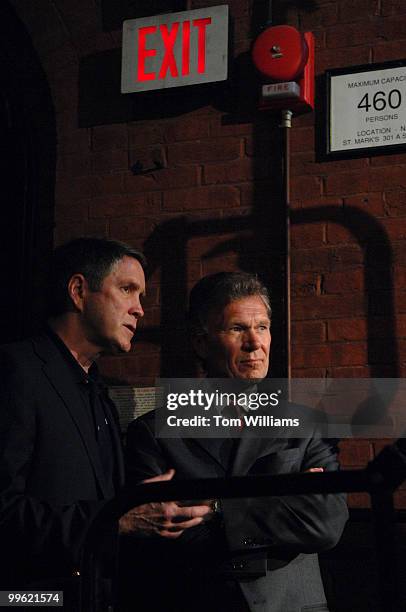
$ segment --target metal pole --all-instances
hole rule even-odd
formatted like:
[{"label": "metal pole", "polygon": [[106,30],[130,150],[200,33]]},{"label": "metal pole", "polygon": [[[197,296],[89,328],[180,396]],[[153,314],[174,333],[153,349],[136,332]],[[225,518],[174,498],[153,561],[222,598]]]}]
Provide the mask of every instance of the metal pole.
[{"label": "metal pole", "polygon": [[286,378],[291,379],[291,269],[290,246],[290,132],[292,116],[292,111],[283,109],[280,126],[283,131],[282,177],[282,198],[285,214],[285,248],[284,257],[285,279],[284,320],[285,350]]}]

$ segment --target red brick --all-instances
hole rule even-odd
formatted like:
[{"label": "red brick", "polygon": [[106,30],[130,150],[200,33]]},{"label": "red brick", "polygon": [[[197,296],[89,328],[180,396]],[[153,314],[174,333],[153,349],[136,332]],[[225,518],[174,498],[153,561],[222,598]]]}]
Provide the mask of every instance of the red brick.
[{"label": "red brick", "polygon": [[383,226],[391,240],[403,240],[406,236],[406,219],[402,217],[396,218],[386,219],[382,221]]},{"label": "red brick", "polygon": [[342,200],[336,197],[322,195],[317,198],[305,199],[291,199],[291,208],[301,208],[306,209],[317,208],[321,208],[329,206],[336,208],[342,208]]},{"label": "red brick", "polygon": [[165,146],[155,145],[145,147],[139,146],[134,149],[130,149],[128,152],[129,162],[129,167],[132,168],[135,166],[139,167],[144,174],[141,176],[149,177],[151,172],[152,173],[156,171],[158,172],[167,166]]},{"label": "red brick", "polygon": [[178,141],[190,141],[209,137],[209,118],[205,119],[201,117],[179,117],[175,120],[171,120],[166,122],[162,125],[165,142],[170,143]]},{"label": "red brick", "polygon": [[170,165],[182,164],[199,163],[209,161],[222,161],[236,159],[241,156],[241,141],[237,138],[220,138],[208,140],[184,143],[176,143],[168,146],[168,159]]},{"label": "red brick", "polygon": [[69,199],[69,206],[57,206],[55,212],[55,220],[56,224],[63,223],[66,221],[70,222],[74,220],[78,222],[82,221],[84,222],[88,219],[89,215],[89,211],[90,199]]},{"label": "red brick", "polygon": [[57,179],[55,198],[58,206],[61,206],[65,208],[69,208],[73,200],[79,200],[89,198],[94,194],[95,188],[95,180],[93,176],[86,176],[82,177],[77,177],[73,180],[67,177]]},{"label": "red brick", "polygon": [[292,275],[292,295],[295,297],[310,295],[319,295],[321,292],[321,275],[314,273],[296,273]]},{"label": "red brick", "polygon": [[236,122],[227,122],[227,116],[222,116],[218,115],[211,118],[208,124],[209,126],[209,132],[210,136],[218,137],[235,136],[252,136],[252,134],[254,127],[252,123],[242,122],[236,120]]},{"label": "red brick", "polygon": [[347,210],[351,207],[355,208],[359,208],[365,212],[378,217],[384,216],[385,212],[384,201],[382,193],[375,193],[371,192],[366,194],[349,196],[344,198],[344,206]]},{"label": "red brick", "polygon": [[80,157],[76,154],[62,154],[58,156],[57,163],[57,171],[58,177],[70,177],[70,179],[82,176],[86,176],[91,174],[91,159],[90,154],[82,154]]},{"label": "red brick", "polygon": [[392,60],[396,60],[404,56],[405,43],[404,40],[391,40],[388,42],[377,42],[377,44],[373,46],[372,53],[374,62],[382,62]]},{"label": "red brick", "polygon": [[292,368],[292,378],[325,378],[327,370],[323,368]]},{"label": "red brick", "polygon": [[330,341],[340,341],[363,340],[367,340],[367,321],[364,319],[350,318],[352,319],[334,319],[327,322],[327,336]]},{"label": "red brick", "polygon": [[300,20],[301,26],[304,30],[310,30],[315,28],[331,26],[337,23],[338,13],[338,6],[333,2],[332,4],[327,4],[303,13]]},{"label": "red brick", "polygon": [[381,25],[381,29],[380,38],[390,41],[400,39],[405,39],[406,25],[406,14],[397,14],[395,17],[382,19],[380,21]]},{"label": "red brick", "polygon": [[400,290],[404,289],[406,286],[406,267],[404,266],[395,266],[394,272],[393,275],[393,281],[396,287]]},{"label": "red brick", "polygon": [[212,187],[202,187],[197,189],[179,190],[175,190],[164,193],[164,197],[163,206],[164,210],[175,210],[179,211],[197,209],[218,209],[232,207],[236,207],[240,205],[240,192],[236,187],[228,186],[214,186]]},{"label": "red brick", "polygon": [[113,357],[101,356],[98,361],[98,365],[100,369],[102,375],[105,380],[109,379],[113,379],[118,381],[121,380],[121,373],[122,357]]},{"label": "red brick", "polygon": [[385,210],[388,215],[392,217],[406,216],[406,191],[397,191],[387,191],[385,194]]},{"label": "red brick", "polygon": [[222,164],[218,163],[214,164],[206,164],[203,171],[204,181],[205,184],[216,184],[242,182],[252,180],[255,170],[255,166],[251,157],[241,159]]},{"label": "red brick", "polygon": [[334,68],[340,68],[368,63],[370,59],[370,47],[365,45],[366,46],[354,47],[351,48],[351,53],[348,52],[348,48],[320,49],[316,54],[315,60],[316,64],[316,70],[317,74],[323,73],[326,70]]},{"label": "red brick", "polygon": [[370,368],[367,366],[355,366],[351,367],[347,366],[345,367],[332,367],[329,372],[329,376],[333,378],[369,378],[371,375]]},{"label": "red brick", "polygon": [[[148,357],[136,355],[123,359],[122,370],[123,383],[136,386],[141,386],[141,381],[143,381],[144,386],[153,386],[155,382],[156,374],[160,371],[161,359],[160,355],[151,353]],[[145,376],[145,372],[151,372],[151,376]]]},{"label": "red brick", "polygon": [[405,166],[393,166],[389,167],[374,168],[370,175],[370,191],[383,191],[390,186],[390,189],[406,189],[406,170]]},{"label": "red brick", "polygon": [[326,344],[318,344],[316,345],[312,345],[310,349],[307,345],[305,348],[297,344],[292,352],[292,368],[309,367],[325,367],[330,365],[331,355],[331,347]]},{"label": "red brick", "polygon": [[242,207],[253,206],[260,201],[262,206],[270,206],[280,196],[276,190],[276,185],[268,181],[261,182],[255,181],[247,183],[243,183],[240,187],[241,197],[241,203]]},{"label": "red brick", "polygon": [[367,18],[369,19],[373,16],[378,16],[380,11],[379,0],[341,0],[339,11],[339,18],[341,23],[352,22],[361,22],[360,17],[362,17],[362,22]]},{"label": "red brick", "polygon": [[116,239],[132,243],[133,238],[145,238],[150,234],[154,227],[154,223],[151,219],[136,217],[122,217],[120,218],[114,218],[110,219],[110,235]]},{"label": "red brick", "polygon": [[361,365],[365,364],[367,356],[365,343],[348,343],[322,344],[314,345],[310,348],[305,346],[296,345],[292,362],[295,367],[301,367],[308,366],[312,367],[341,366],[346,366]]},{"label": "red brick", "polygon": [[208,253],[217,247],[222,244],[226,244],[237,239],[244,240],[247,235],[241,233],[237,235],[233,233],[224,233],[222,234],[205,236],[191,237],[188,242],[187,246],[188,252],[188,257],[200,258],[204,259],[207,254]]},{"label": "red brick", "polygon": [[233,272],[239,269],[239,254],[235,253],[236,254],[225,256],[218,256],[210,258],[204,259],[202,262],[202,272],[203,276],[206,275],[225,271],[229,272]]},{"label": "red brick", "polygon": [[340,451],[339,455],[340,463],[343,468],[349,468],[353,467],[360,468],[365,467],[369,461],[373,460],[373,450],[371,442],[367,440],[357,439],[347,439],[345,440],[341,440],[340,445]]},{"label": "red brick", "polygon": [[331,28],[327,31],[326,38],[326,44],[328,48],[347,48],[345,49],[367,44],[373,44],[379,38],[382,26],[382,24],[377,22],[369,22],[364,20],[361,27],[360,23],[349,24],[345,24]]},{"label": "red brick", "polygon": [[292,271],[296,272],[315,271],[321,271],[333,269],[337,267],[357,266],[363,263],[364,255],[362,249],[358,246],[341,246],[337,247],[330,247],[307,249],[297,249],[292,252]]},{"label": "red brick", "polygon": [[404,0],[382,0],[382,15],[386,16],[389,15],[398,15],[406,13],[406,6]]},{"label": "red brick", "polygon": [[92,148],[94,151],[109,150],[120,148],[127,148],[128,144],[127,124],[115,124],[113,125],[97,126],[92,128]]},{"label": "red brick", "polygon": [[72,154],[79,155],[88,153],[90,149],[89,142],[89,131],[86,129],[78,129],[74,126],[63,124],[59,116],[57,123],[57,137],[59,153],[66,154]]},{"label": "red brick", "polygon": [[57,245],[82,236],[107,237],[108,234],[106,220],[86,221],[79,222],[76,220],[66,220],[59,222],[55,230],[55,245]]},{"label": "red brick", "polygon": [[314,174],[320,176],[324,176],[347,171],[353,171],[356,169],[368,168],[368,159],[342,160],[334,162],[315,163],[315,152],[308,152],[306,153],[293,153],[291,157],[291,171],[297,175],[306,174]]},{"label": "red brick", "polygon": [[142,148],[149,145],[159,144],[164,142],[164,133],[163,124],[156,121],[150,121],[130,123],[128,128],[129,144],[129,148],[132,149]]},{"label": "red brick", "polygon": [[337,194],[343,196],[350,194],[368,192],[369,188],[369,174],[367,170],[362,171],[339,173],[326,177],[326,194]]},{"label": "red brick", "polygon": [[325,294],[344,294],[364,291],[364,269],[355,269],[346,271],[328,272],[323,275],[322,289]]},{"label": "red brick", "polygon": [[349,244],[358,243],[357,238],[353,231],[341,224],[333,222],[327,222],[327,240],[328,244]]},{"label": "red brick", "polygon": [[302,128],[297,128],[292,130],[290,141],[291,141],[291,149],[292,153],[298,152],[313,151],[314,149],[314,131],[313,127],[306,127]]},{"label": "red brick", "polygon": [[[170,168],[166,168],[152,172],[144,177],[144,190],[166,190],[179,188],[196,186],[199,181],[199,170],[197,167],[189,166],[179,166],[181,167]],[[128,174],[125,178],[126,189],[131,192],[139,186],[138,176],[133,176]],[[145,187],[148,182],[148,189]]]},{"label": "red brick", "polygon": [[304,176],[300,177],[293,177],[291,180],[291,199],[304,199],[320,197],[322,185],[321,184],[321,180],[319,177],[311,176]]},{"label": "red brick", "polygon": [[142,194],[135,196],[121,195],[96,198],[92,199],[90,203],[90,209],[89,216],[94,218],[101,217],[119,217],[143,214],[156,214],[160,212],[161,208],[161,193],[154,193],[152,194]]},{"label": "red brick", "polygon": [[93,196],[105,196],[109,195],[122,194],[124,191],[124,182],[122,174],[107,174],[105,175],[99,175],[94,177],[94,183]]},{"label": "red brick", "polygon": [[321,321],[302,321],[299,323],[293,323],[292,328],[292,344],[315,344],[324,342],[326,337],[326,324]]},{"label": "red brick", "polygon": [[291,225],[291,244],[293,248],[309,248],[315,246],[317,247],[322,246],[325,241],[325,223],[313,223],[315,224]]},{"label": "red brick", "polygon": [[397,242],[392,245],[392,247],[393,259],[396,264],[400,264],[402,265],[406,264],[406,244],[402,240],[401,242]]},{"label": "red brick", "polygon": [[328,319],[341,317],[360,316],[364,316],[366,309],[366,300],[362,294],[350,294],[344,299],[340,296],[332,295],[312,296],[300,298],[295,298],[292,302],[292,315],[295,321],[306,319]]},{"label": "red brick", "polygon": [[93,172],[103,174],[120,170],[127,171],[129,166],[127,150],[121,149],[113,149],[115,150],[110,150],[94,152],[91,159]]}]

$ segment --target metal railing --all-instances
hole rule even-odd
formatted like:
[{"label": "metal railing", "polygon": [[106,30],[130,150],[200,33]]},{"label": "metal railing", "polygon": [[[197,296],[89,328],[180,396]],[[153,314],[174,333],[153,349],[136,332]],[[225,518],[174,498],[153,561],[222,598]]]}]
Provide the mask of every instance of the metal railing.
[{"label": "metal railing", "polygon": [[[371,506],[373,515],[380,588],[380,603],[382,612],[405,612],[405,603],[400,601],[399,574],[393,493],[406,478],[406,439],[402,438],[392,445],[388,446],[364,469],[317,473],[305,473],[264,476],[253,476],[201,479],[139,485],[131,491],[124,491],[120,499],[115,500],[112,512],[118,517],[136,505],[157,501],[200,499],[277,496],[321,493],[368,492],[371,498]],[[87,555],[84,562],[82,574],[82,612],[97,612],[97,563],[91,555]]]}]

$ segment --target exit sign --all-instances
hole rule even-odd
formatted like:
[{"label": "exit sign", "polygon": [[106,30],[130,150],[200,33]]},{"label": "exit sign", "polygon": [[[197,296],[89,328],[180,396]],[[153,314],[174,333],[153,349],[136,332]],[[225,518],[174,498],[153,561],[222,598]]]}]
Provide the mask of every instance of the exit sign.
[{"label": "exit sign", "polygon": [[219,6],[175,13],[170,13],[139,19],[127,20],[123,24],[122,74],[121,93],[130,93],[220,81],[227,79],[228,51],[228,5]]}]

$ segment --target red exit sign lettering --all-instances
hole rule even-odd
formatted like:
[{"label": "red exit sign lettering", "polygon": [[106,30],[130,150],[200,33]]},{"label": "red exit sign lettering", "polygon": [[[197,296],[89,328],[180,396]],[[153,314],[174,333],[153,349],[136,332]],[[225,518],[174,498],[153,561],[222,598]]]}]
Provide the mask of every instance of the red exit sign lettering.
[{"label": "red exit sign lettering", "polygon": [[228,49],[228,5],[161,15],[146,18],[124,21],[123,28],[122,78],[121,92],[126,93],[220,81],[227,79]]}]

